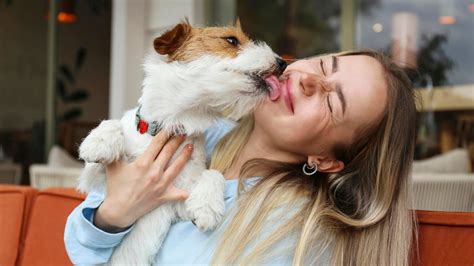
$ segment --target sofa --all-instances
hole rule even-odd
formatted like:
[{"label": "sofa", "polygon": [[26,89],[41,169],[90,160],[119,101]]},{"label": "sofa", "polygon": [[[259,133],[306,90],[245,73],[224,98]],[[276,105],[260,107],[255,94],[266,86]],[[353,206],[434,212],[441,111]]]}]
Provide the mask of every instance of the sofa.
[{"label": "sofa", "polygon": [[418,227],[418,233],[417,252],[412,260],[412,265],[429,266],[440,265],[474,265],[474,212],[450,212],[428,211],[417,211]]},{"label": "sofa", "polygon": [[85,195],[79,194],[74,188],[52,188],[41,190],[26,186],[8,185],[0,185],[0,265],[71,265],[65,250],[63,239],[64,225],[69,214],[78,204],[84,200]]},{"label": "sofa", "polygon": [[[65,250],[63,239],[64,227],[69,214],[86,196],[80,194],[72,188],[51,188],[40,190],[30,187],[10,185],[0,185],[0,265],[71,265]],[[412,265],[474,265],[474,213],[448,212],[417,211],[419,236],[418,245],[418,251],[412,259]]]}]

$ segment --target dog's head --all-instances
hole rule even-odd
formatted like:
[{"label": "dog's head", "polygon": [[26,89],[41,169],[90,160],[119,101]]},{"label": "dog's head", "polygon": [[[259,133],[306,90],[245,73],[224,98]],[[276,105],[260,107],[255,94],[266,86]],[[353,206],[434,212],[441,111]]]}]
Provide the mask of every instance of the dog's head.
[{"label": "dog's head", "polygon": [[205,89],[213,90],[212,94],[214,98],[211,104],[220,111],[230,112],[230,116],[237,119],[251,111],[269,93],[270,87],[265,80],[270,75],[280,76],[286,67],[286,62],[273,52],[265,43],[252,41],[242,30],[238,19],[235,25],[226,27],[208,27],[202,28],[192,27],[187,20],[180,23],[154,40],[154,50],[161,55],[166,55],[169,63],[178,62],[206,68],[209,75],[214,75],[215,89],[209,86]]}]

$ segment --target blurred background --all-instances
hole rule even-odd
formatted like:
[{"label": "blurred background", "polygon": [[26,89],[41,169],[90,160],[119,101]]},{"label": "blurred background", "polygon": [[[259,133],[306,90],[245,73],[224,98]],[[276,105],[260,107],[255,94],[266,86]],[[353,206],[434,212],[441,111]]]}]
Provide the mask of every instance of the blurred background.
[{"label": "blurred background", "polygon": [[141,90],[140,86],[143,75],[141,64],[145,54],[152,51],[152,40],[185,17],[195,26],[229,25],[239,17],[243,28],[252,38],[265,41],[279,54],[288,58],[301,58],[317,54],[364,48],[374,49],[388,54],[398,63],[407,67],[420,95],[418,134],[416,151],[417,169],[422,172],[471,173],[474,154],[474,0],[341,0],[337,1],[307,0],[88,0],[0,0],[0,182],[6,183],[29,184],[38,181],[32,181],[31,166],[41,165],[80,169],[82,165],[77,159],[77,146],[83,137],[103,119],[119,118],[124,111],[135,106]]}]

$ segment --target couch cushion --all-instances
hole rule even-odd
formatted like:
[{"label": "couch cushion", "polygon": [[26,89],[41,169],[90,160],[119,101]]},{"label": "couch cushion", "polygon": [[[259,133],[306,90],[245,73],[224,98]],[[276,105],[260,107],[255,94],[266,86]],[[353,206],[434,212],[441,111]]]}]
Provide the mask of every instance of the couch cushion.
[{"label": "couch cushion", "polygon": [[60,167],[83,168],[84,167],[84,163],[76,159],[70,155],[67,151],[62,148],[58,146],[53,146],[50,151],[48,157],[48,164],[49,166]]},{"label": "couch cushion", "polygon": [[28,220],[27,229],[24,242],[24,248],[19,261],[19,265],[66,265],[71,264],[65,250],[63,238],[65,224],[68,216],[76,206],[82,202],[85,196],[78,193],[74,188],[51,188],[39,192],[33,204],[32,211]]},{"label": "couch cushion", "polygon": [[446,153],[434,156],[430,158],[422,160],[418,160],[413,162],[413,173],[471,173],[471,165],[469,153],[467,149],[462,149],[458,148],[460,149],[455,149]]},{"label": "couch cushion", "polygon": [[419,263],[412,263],[415,265],[474,265],[474,213],[450,212],[417,211],[419,227],[419,239],[418,241]]},{"label": "couch cushion", "polygon": [[14,265],[21,247],[21,240],[23,235],[28,213],[36,191],[34,188],[21,186],[5,185],[0,185],[0,234],[1,238],[0,245],[0,265]]}]

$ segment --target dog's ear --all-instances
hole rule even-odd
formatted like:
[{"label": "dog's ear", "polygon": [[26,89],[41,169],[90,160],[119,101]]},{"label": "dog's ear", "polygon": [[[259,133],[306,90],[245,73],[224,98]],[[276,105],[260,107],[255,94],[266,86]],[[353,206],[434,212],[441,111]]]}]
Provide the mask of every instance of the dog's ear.
[{"label": "dog's ear", "polygon": [[235,28],[236,27],[241,29],[241,26],[240,17],[237,17],[235,24]]},{"label": "dog's ear", "polygon": [[235,21],[231,20],[228,22],[227,27],[234,27],[240,29],[241,29],[241,24],[240,19],[238,16]]},{"label": "dog's ear", "polygon": [[177,50],[184,42],[190,34],[192,27],[189,23],[187,19],[186,20],[177,25],[172,29],[166,32],[154,40],[154,48],[157,53],[164,55],[171,54]]}]

